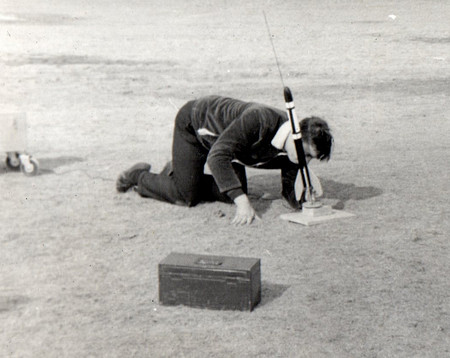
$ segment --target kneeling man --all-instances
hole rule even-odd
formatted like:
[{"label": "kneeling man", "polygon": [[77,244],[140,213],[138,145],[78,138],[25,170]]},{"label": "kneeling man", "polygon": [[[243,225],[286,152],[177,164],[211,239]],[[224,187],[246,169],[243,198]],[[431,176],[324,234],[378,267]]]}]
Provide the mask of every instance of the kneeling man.
[{"label": "kneeling man", "polygon": [[[151,164],[139,163],[121,173],[116,183],[116,187],[119,192],[125,192],[133,188],[142,196],[181,205],[193,206],[202,201],[223,201],[237,204],[236,214],[232,222],[236,224],[249,224],[258,217],[247,196],[247,184],[245,166],[267,169],[281,169],[282,195],[293,208],[301,208],[301,202],[296,199],[295,190],[295,181],[298,171],[298,162],[290,125],[286,112],[266,105],[218,96],[209,96],[187,102],[179,111],[175,120],[172,149],[172,161],[159,173],[150,172]],[[307,162],[314,158],[321,160],[329,160],[333,141],[328,124],[322,118],[310,117],[300,121],[304,150]],[[209,166],[212,176],[204,173],[205,162]]]}]

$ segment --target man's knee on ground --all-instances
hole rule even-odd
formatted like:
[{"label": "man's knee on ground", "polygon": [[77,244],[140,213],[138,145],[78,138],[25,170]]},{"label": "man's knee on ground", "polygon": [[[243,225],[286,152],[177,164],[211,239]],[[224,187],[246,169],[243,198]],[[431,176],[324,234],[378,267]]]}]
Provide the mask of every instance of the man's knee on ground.
[{"label": "man's knee on ground", "polygon": [[176,202],[177,205],[180,205],[190,207],[196,206],[201,200],[200,195],[201,194],[195,191],[180,191],[179,189],[178,194],[178,198]]},{"label": "man's knee on ground", "polygon": [[174,203],[177,205],[183,206],[192,207],[196,206],[199,202],[198,200],[188,200],[184,199],[182,200],[178,200]]}]

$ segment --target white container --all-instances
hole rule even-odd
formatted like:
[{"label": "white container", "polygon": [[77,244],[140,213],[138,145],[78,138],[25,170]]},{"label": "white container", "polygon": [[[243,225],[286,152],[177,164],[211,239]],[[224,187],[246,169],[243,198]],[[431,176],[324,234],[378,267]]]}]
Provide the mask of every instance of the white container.
[{"label": "white container", "polygon": [[20,153],[26,151],[27,143],[26,113],[0,113],[0,151],[5,152],[16,152]]},{"label": "white container", "polygon": [[9,169],[14,170],[20,169],[26,176],[32,176],[37,174],[39,165],[37,160],[26,154],[27,144],[27,133],[26,114],[21,112],[15,113],[0,113],[0,152],[6,152],[7,154],[6,164]]}]

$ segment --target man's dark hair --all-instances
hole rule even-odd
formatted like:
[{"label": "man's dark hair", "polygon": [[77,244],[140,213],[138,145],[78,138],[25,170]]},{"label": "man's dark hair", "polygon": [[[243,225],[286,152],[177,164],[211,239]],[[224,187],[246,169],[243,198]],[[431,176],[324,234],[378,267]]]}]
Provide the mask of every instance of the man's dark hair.
[{"label": "man's dark hair", "polygon": [[300,123],[300,127],[303,140],[314,145],[317,152],[317,158],[322,161],[330,159],[333,142],[333,138],[329,127],[326,121],[318,117],[313,116],[306,118],[302,119]]}]

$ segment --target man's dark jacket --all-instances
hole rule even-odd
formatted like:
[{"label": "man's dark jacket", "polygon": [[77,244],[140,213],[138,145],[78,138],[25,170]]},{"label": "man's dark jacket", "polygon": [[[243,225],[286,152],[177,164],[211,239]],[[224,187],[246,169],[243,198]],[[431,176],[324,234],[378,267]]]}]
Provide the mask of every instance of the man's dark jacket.
[{"label": "man's dark jacket", "polygon": [[247,166],[269,169],[282,169],[282,194],[294,208],[300,205],[295,199],[294,184],[298,169],[297,165],[289,161],[285,151],[276,148],[270,143],[281,125],[288,120],[285,112],[270,106],[217,96],[207,96],[192,102],[191,125],[198,141],[208,152],[207,162],[213,176],[221,192],[225,193],[233,199],[243,193],[240,182],[232,167],[232,162],[239,162]]}]

